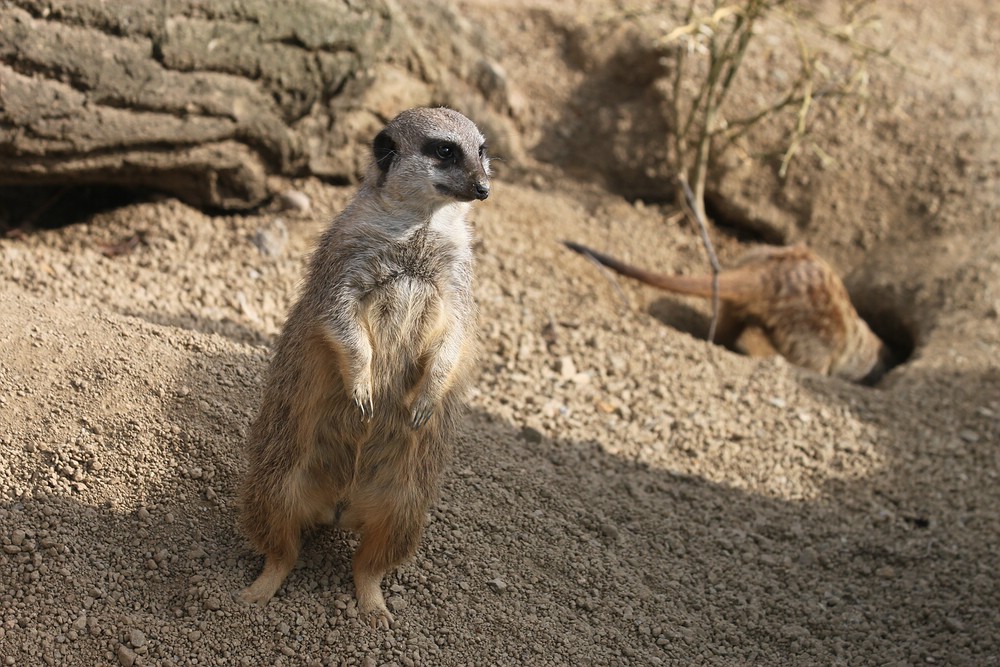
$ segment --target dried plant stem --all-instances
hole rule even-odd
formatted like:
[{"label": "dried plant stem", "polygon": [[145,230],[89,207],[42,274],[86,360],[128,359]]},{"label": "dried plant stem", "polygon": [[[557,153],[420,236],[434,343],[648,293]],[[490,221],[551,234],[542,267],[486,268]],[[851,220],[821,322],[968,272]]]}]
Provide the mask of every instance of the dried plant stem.
[{"label": "dried plant stem", "polygon": [[719,291],[719,276],[721,269],[712,243],[709,236],[706,219],[697,211],[695,196],[685,175],[681,173],[678,178],[685,195],[685,199],[700,233],[704,247],[708,256],[712,272],[712,291],[711,300],[712,316],[708,336],[708,341],[713,343],[718,324],[720,304]]}]

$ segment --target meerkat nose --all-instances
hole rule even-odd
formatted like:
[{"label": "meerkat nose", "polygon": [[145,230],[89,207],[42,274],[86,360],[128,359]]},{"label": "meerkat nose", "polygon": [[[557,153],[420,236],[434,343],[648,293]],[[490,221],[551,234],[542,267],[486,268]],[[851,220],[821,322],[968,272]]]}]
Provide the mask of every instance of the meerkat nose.
[{"label": "meerkat nose", "polygon": [[490,188],[488,184],[482,183],[477,183],[475,186],[476,197],[480,200],[484,200],[488,197],[490,192]]}]

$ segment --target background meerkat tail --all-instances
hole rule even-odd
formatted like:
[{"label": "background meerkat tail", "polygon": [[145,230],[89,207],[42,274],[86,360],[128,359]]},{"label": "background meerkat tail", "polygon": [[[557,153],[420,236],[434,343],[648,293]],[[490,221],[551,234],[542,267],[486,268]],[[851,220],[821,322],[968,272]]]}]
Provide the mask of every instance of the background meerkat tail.
[{"label": "background meerkat tail", "polygon": [[[577,243],[569,241],[562,241],[568,248],[578,253],[589,257],[620,274],[661,289],[681,294],[710,298],[712,294],[712,276],[685,276],[657,273],[633,266]],[[740,270],[724,271],[719,274],[719,295],[722,300],[742,302],[753,298],[760,291],[757,282]]]}]

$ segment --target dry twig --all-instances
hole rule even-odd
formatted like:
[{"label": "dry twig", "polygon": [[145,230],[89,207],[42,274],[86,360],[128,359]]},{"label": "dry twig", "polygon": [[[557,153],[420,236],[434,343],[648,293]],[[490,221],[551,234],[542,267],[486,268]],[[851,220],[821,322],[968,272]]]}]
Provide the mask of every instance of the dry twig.
[{"label": "dry twig", "polygon": [[697,225],[711,266],[712,274],[712,293],[711,300],[712,316],[708,336],[708,342],[714,342],[718,322],[720,305],[719,290],[719,275],[721,268],[708,232],[707,223],[695,207],[695,196],[692,191],[685,175],[681,173],[678,178],[685,195],[685,199],[692,217]]}]

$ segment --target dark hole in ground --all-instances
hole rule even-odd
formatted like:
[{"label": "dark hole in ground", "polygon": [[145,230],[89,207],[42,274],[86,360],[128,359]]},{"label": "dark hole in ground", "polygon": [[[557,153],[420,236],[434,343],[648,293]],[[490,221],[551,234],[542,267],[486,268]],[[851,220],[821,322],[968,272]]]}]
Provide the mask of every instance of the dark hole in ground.
[{"label": "dark hole in ground", "polygon": [[890,348],[893,354],[888,371],[906,362],[912,355],[916,346],[916,340],[913,327],[906,324],[903,317],[892,307],[888,305],[874,307],[866,303],[859,303],[855,300],[855,307],[859,314],[877,336]]},{"label": "dark hole in ground", "polygon": [[710,219],[713,235],[717,234],[744,243],[759,243],[773,245],[784,245],[786,239],[774,229],[760,223],[756,223],[737,213],[734,208],[719,198],[707,197],[705,201],[706,212]]},{"label": "dark hole in ground", "polygon": [[0,186],[0,234],[5,235],[30,232],[39,229],[53,229],[87,221],[97,213],[152,199],[156,195],[151,190],[101,185],[46,185],[42,186]]}]

